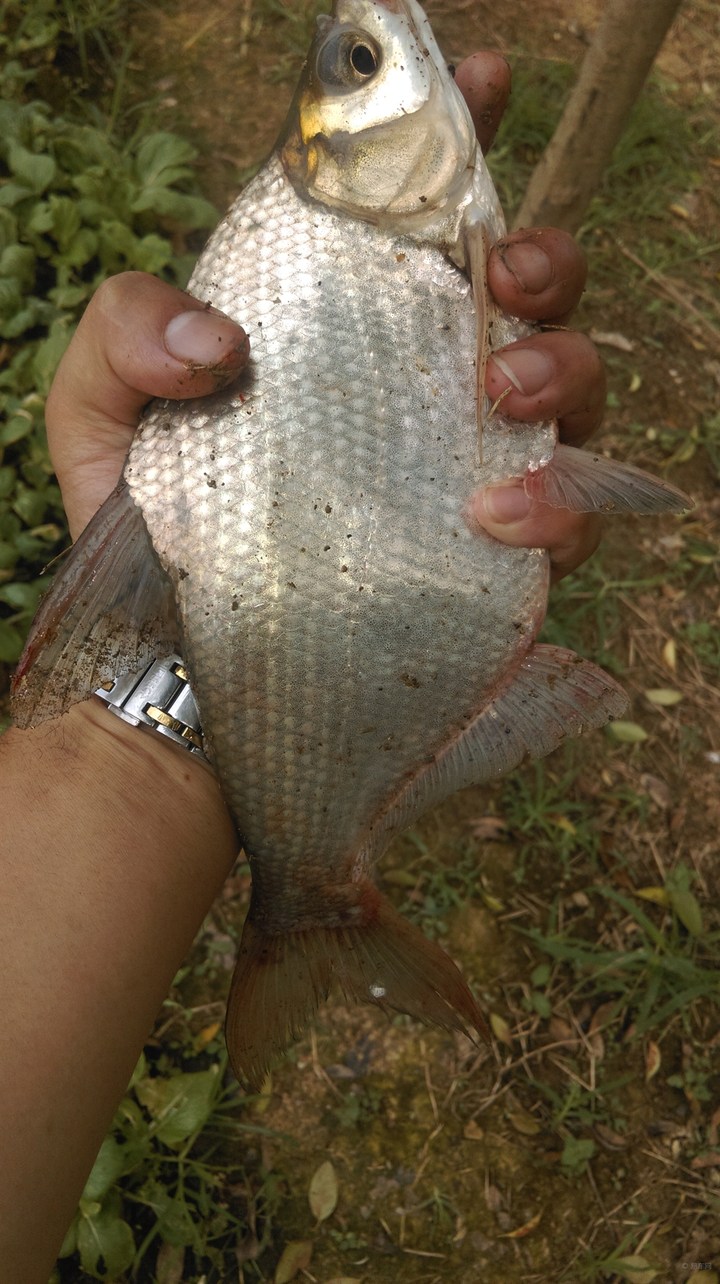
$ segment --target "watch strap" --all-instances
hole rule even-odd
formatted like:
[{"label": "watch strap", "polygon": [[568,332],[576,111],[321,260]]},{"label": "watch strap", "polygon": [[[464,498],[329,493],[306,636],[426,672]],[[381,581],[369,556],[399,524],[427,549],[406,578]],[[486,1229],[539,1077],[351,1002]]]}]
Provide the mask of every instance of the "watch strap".
[{"label": "watch strap", "polygon": [[133,725],[146,727],[176,743],[201,760],[210,765],[205,751],[199,713],[191,688],[188,674],[180,657],[174,654],[161,660],[156,660],[134,674],[125,674],[99,688],[95,693],[116,716]]}]

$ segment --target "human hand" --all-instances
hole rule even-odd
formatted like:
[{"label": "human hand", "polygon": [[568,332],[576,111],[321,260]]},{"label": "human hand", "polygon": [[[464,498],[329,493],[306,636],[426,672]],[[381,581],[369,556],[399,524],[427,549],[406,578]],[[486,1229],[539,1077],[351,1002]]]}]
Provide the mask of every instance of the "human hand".
[{"label": "human hand", "polygon": [[[579,446],[599,427],[604,411],[606,388],[604,369],[595,347],[584,335],[561,329],[535,335],[508,346],[489,359],[485,387],[492,403],[504,394],[503,411],[510,417],[529,422],[557,418],[562,441]],[[497,303],[507,314],[552,326],[563,326],[579,301],[587,278],[584,256],[569,234],[553,229],[525,229],[511,234],[492,249],[488,265],[488,284]],[[528,499],[520,482],[491,487],[474,497],[472,511],[479,524],[499,540],[517,546],[548,548],[554,580],[574,569],[593,553],[600,539],[601,519],[595,514],[573,513]],[[504,59],[493,53],[476,53],[457,68],[456,81],[468,103],[484,152],[490,148],[510,92],[510,70]]]}]

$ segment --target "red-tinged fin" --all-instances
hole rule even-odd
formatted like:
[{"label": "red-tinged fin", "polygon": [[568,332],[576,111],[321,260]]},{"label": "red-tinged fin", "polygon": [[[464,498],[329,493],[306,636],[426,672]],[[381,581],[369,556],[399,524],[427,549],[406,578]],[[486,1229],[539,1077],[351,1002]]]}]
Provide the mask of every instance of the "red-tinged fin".
[{"label": "red-tinged fin", "polygon": [[462,788],[495,779],[518,766],[526,758],[540,758],[554,751],[564,740],[599,727],[627,711],[627,696],[611,675],[567,649],[538,643],[529,651],[507,685],[485,707],[472,723],[444,748],[427,767],[410,782],[377,822],[363,857],[373,862],[395,834],[405,829],[425,811]]},{"label": "red-tinged fin", "polygon": [[245,925],[228,1004],[226,1035],[231,1062],[237,1076],[258,1092],[271,1065],[304,1031],[322,1001],[326,999],[334,980],[349,1001],[373,1003],[386,1012],[401,1012],[448,1030],[487,1032],[483,1015],[457,967],[443,950],[402,917],[369,882],[362,889],[363,915],[356,921],[336,927],[321,927],[275,935],[262,931],[249,917]]},{"label": "red-tinged fin", "polygon": [[135,504],[125,484],[121,483],[93,518],[71,550],[39,608],[12,682],[12,714],[18,726],[25,728],[59,716],[72,705],[90,696],[100,685],[124,673],[136,671],[157,656],[170,654],[179,647],[179,634],[172,585],[156,557],[140,510]]},{"label": "red-tinged fin", "polygon": [[529,496],[552,506],[578,512],[658,514],[665,512],[682,513],[693,508],[694,501],[678,488],[632,465],[613,460],[571,446],[559,445],[555,450],[552,461],[545,467],[527,474],[523,487]]}]

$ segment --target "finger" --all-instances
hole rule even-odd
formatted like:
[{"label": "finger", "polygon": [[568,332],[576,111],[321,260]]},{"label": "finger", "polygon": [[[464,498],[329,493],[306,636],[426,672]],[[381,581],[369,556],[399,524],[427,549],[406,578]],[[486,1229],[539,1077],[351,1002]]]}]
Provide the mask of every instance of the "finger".
[{"label": "finger", "polygon": [[606,379],[603,364],[593,344],[584,335],[572,332],[556,332],[536,335],[500,350],[489,358],[486,377],[486,392],[493,402],[502,397],[502,411],[511,418],[529,422],[557,419],[562,440],[577,445],[585,441],[602,421],[606,396]]},{"label": "finger", "polygon": [[505,312],[528,320],[561,323],[568,318],[579,302],[587,280],[587,263],[582,250],[568,233],[553,227],[518,231],[507,236],[494,246],[488,259],[488,282],[494,298]]},{"label": "finger", "polygon": [[548,549],[550,557],[552,580],[556,581],[574,569],[592,555],[601,540],[602,520],[597,514],[578,514],[533,501],[525,493],[521,481],[517,480],[486,488],[476,493],[470,501],[469,517],[492,536],[511,546]]},{"label": "finger", "polygon": [[474,123],[481,147],[484,153],[490,149],[509,98],[511,83],[511,73],[509,65],[503,57],[496,53],[486,51],[476,53],[467,58],[457,67],[455,80],[465,99]]},{"label": "finger", "polygon": [[151,396],[179,399],[204,395],[232,383],[248,360],[249,343],[242,329],[218,312],[165,283],[143,273],[127,273],[107,280],[95,294],[58,369],[45,410],[51,456],[62,490],[72,535],[76,536],[116,484],[142,408]]}]

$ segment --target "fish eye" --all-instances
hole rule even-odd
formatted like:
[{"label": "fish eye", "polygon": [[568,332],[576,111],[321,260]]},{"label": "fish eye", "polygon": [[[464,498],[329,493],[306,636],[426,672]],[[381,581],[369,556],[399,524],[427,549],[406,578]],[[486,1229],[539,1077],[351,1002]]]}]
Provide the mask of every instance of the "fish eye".
[{"label": "fish eye", "polygon": [[333,33],[320,47],[316,59],[316,74],[325,88],[333,90],[353,90],[361,87],[374,77],[380,67],[380,52],[374,42],[364,33],[344,29]]},{"label": "fish eye", "polygon": [[352,49],[350,55],[350,61],[356,73],[364,79],[368,79],[377,72],[378,62],[375,52],[369,45],[359,42]]}]

